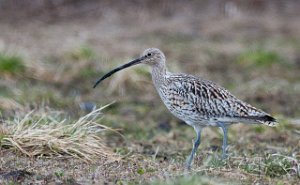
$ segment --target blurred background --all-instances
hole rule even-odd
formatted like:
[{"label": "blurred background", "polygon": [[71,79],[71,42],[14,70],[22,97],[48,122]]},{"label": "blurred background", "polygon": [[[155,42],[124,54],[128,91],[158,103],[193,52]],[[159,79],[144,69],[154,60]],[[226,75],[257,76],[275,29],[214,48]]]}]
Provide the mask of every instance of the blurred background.
[{"label": "blurred background", "polygon": [[[1,0],[0,5],[0,39],[1,103],[0,107],[3,115],[9,115],[15,111],[43,105],[62,109],[76,113],[80,103],[89,102],[103,104],[116,100],[126,109],[130,109],[128,104],[143,106],[147,109],[158,108],[161,115],[156,121],[165,119],[167,110],[163,106],[151,83],[149,69],[144,66],[137,67],[120,72],[96,89],[91,88],[94,81],[105,72],[138,56],[145,48],[154,47],[160,48],[167,55],[167,64],[170,71],[188,73],[204,77],[214,81],[227,88],[237,96],[271,113],[292,117],[300,116],[299,106],[300,102],[300,73],[300,43],[299,39],[300,31],[299,13],[300,2],[291,0],[250,0],[246,1],[232,0],[192,1],[188,3],[184,1],[105,1],[91,0],[87,1],[69,0],[55,0],[51,1],[43,0]],[[132,117],[135,113],[129,113]]]},{"label": "blurred background", "polygon": [[[223,86],[241,99],[272,114],[282,122],[299,125],[300,111],[300,4],[298,0],[232,0],[172,1],[147,0],[143,1],[131,0],[126,1],[92,0],[83,1],[77,0],[0,0],[0,110],[3,119],[7,119],[34,109],[59,110],[74,118],[84,115],[96,106],[99,107],[115,101],[110,107],[106,108],[102,124],[115,128],[120,128],[122,133],[128,138],[134,151],[147,155],[155,150],[156,145],[162,145],[166,153],[174,153],[174,147],[185,147],[176,149],[185,154],[189,152],[194,132],[170,114],[161,101],[152,84],[149,67],[141,65],[119,72],[93,90],[93,83],[102,75],[112,69],[133,59],[142,53],[144,49],[151,47],[159,48],[165,53],[169,71],[187,73],[209,79]],[[231,143],[237,143],[234,138],[240,138],[238,144],[242,146],[250,139],[256,138],[255,134],[264,132],[266,128],[235,125],[231,134]],[[289,137],[289,132],[278,133],[281,128],[263,135],[264,141],[277,142],[280,147],[288,143],[296,145]],[[203,136],[209,138],[204,148],[214,144],[219,146],[221,141],[219,132],[213,129]],[[110,146],[118,146],[121,141],[117,139],[109,142]],[[252,135],[241,135],[250,131],[255,133]]]}]

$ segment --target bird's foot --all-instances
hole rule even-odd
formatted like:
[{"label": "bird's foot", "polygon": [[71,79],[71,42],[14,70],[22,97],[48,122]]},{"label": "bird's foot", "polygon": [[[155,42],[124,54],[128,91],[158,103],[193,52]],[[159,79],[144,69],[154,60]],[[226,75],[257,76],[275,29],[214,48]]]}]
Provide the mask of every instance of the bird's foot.
[{"label": "bird's foot", "polygon": [[222,153],[222,160],[226,160],[228,158],[228,154],[226,153]]},{"label": "bird's foot", "polygon": [[191,165],[187,164],[185,164],[185,170],[190,171],[191,169]]},{"label": "bird's foot", "polygon": [[226,160],[228,158],[227,149],[226,151],[227,147],[227,144],[226,146],[222,146],[222,160]]},{"label": "bird's foot", "polygon": [[185,163],[185,169],[189,171],[191,170],[191,165],[193,158],[193,157],[191,154],[187,159]]}]

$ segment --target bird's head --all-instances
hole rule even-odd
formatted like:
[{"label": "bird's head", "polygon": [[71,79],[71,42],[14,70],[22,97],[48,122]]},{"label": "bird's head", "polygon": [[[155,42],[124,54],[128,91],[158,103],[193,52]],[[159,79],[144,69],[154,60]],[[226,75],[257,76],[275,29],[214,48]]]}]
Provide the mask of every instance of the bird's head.
[{"label": "bird's head", "polygon": [[141,55],[140,58],[141,59],[140,63],[151,65],[151,66],[161,64],[159,63],[164,63],[165,61],[165,57],[163,53],[163,52],[156,48],[149,48],[145,50],[144,51]]},{"label": "bird's head", "polygon": [[141,64],[146,64],[152,66],[157,66],[161,64],[163,64],[164,66],[165,61],[165,57],[163,53],[163,52],[156,48],[150,48],[148,49],[147,49],[142,53],[140,57],[130,62],[116,68],[112,70],[103,76],[95,83],[94,88],[102,81],[117,72],[121,70],[129,67],[134,65]]}]

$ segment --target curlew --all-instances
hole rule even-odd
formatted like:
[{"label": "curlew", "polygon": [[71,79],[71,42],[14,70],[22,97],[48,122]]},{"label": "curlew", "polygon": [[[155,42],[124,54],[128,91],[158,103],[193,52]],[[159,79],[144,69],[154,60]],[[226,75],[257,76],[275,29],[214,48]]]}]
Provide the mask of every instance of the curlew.
[{"label": "curlew", "polygon": [[227,144],[227,127],[232,124],[242,122],[240,123],[253,124],[264,124],[270,126],[274,126],[277,124],[275,119],[265,112],[254,107],[242,101],[237,98],[224,88],[208,80],[198,77],[181,73],[177,74],[168,72],[166,68],[166,59],[164,54],[159,49],[153,48],[149,48],[144,51],[140,57],[128,63],[114,69],[103,76],[95,83],[94,88],[102,81],[118,71],[131,66],[139,64],[146,64],[152,66],[152,77],[153,83],[158,93],[165,105],[171,113],[189,125],[193,127],[196,133],[196,138],[193,144],[192,150],[186,161],[186,168],[190,168],[197,149],[199,147],[201,138],[201,131],[203,127],[210,126],[220,127],[223,132],[222,157],[224,160],[227,156],[226,152]]}]

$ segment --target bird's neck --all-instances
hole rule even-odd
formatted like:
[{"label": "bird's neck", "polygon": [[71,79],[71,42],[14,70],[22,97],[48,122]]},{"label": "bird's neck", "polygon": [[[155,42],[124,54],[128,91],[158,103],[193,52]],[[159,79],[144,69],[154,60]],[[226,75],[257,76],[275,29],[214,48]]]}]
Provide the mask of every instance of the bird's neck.
[{"label": "bird's neck", "polygon": [[154,84],[157,89],[159,87],[165,82],[166,78],[166,67],[164,63],[159,63],[161,64],[157,64],[153,66],[152,67],[152,79]]}]

